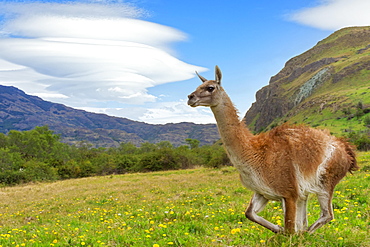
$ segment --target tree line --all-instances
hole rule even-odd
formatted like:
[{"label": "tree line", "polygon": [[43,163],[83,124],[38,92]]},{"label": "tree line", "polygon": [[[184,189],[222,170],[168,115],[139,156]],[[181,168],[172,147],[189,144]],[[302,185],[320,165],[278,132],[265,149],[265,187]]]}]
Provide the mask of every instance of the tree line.
[{"label": "tree line", "polygon": [[192,168],[197,166],[212,167],[218,167],[231,164],[230,163],[222,146],[217,144],[211,145],[199,146],[199,141],[195,139],[186,139],[186,145],[175,147],[169,142],[165,141],[155,144],[147,142],[138,147],[131,143],[121,143],[119,147],[103,148],[92,148],[91,144],[85,142],[81,142],[75,145],[69,145],[61,142],[60,136],[53,133],[47,126],[43,126],[27,131],[19,131],[11,130],[7,135],[0,133],[0,185],[11,185],[39,181],[52,181],[62,179],[78,178],[92,176],[129,173]]},{"label": "tree line", "polygon": [[[199,140],[193,139],[185,139],[187,145],[175,147],[168,141],[163,141],[155,144],[147,142],[143,143],[138,147],[131,143],[121,143],[119,147],[103,148],[92,148],[92,145],[86,142],[82,142],[72,145],[61,142],[60,135],[55,134],[46,125],[27,131],[20,131],[12,130],[6,135],[0,132],[0,186],[11,185],[39,181],[53,181],[61,179],[79,178],[83,177],[116,174],[193,168],[197,166],[210,167],[219,167],[231,164],[221,144],[199,146]],[[349,132],[348,139],[357,146],[358,150],[370,150],[370,141],[368,132]]]}]

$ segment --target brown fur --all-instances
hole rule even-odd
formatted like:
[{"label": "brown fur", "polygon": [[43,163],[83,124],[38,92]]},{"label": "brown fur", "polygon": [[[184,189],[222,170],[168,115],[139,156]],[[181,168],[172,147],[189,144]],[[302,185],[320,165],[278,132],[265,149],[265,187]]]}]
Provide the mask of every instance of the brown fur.
[{"label": "brown fur", "polygon": [[[333,217],[331,201],[334,187],[347,173],[358,169],[353,148],[348,142],[330,135],[328,131],[320,130],[301,125],[295,126],[285,124],[265,133],[253,135],[243,123],[239,121],[237,111],[221,85],[221,72],[216,65],[216,79],[209,81],[203,77],[199,76],[203,83],[197,90],[190,94],[188,104],[194,107],[199,106],[209,106],[214,114],[222,140],[231,161],[240,173],[241,183],[255,193],[246,211],[247,218],[275,232],[285,231],[290,233],[299,230],[313,231],[330,221]],[[268,221],[257,215],[270,199],[281,200],[285,211],[285,220],[284,229]],[[309,193],[316,193],[320,203],[322,213],[320,218],[307,229],[306,204]]]}]

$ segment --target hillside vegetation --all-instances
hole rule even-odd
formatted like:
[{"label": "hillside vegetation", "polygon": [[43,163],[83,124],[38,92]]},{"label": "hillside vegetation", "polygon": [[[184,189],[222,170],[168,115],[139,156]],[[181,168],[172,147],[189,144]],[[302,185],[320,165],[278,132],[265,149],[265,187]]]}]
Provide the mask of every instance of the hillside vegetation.
[{"label": "hillside vegetation", "polygon": [[302,54],[289,60],[281,71],[270,79],[269,85],[258,91],[256,95],[256,101],[246,114],[246,123],[256,132],[268,129],[284,122],[297,123],[304,123],[315,127],[328,128],[333,134],[341,136],[353,132],[357,135],[366,134],[369,138],[370,116],[370,27],[353,27],[340,30],[319,42],[316,46]]},{"label": "hillside vegetation", "polygon": [[[135,246],[139,247],[188,246],[293,246],[297,247],[314,246],[327,246],[365,247],[370,246],[369,228],[370,224],[370,153],[359,153],[358,160],[362,169],[344,178],[336,187],[333,200],[335,219],[312,234],[305,233],[294,235],[275,234],[245,218],[244,211],[253,193],[244,188],[239,181],[237,171],[231,167],[225,167],[221,169],[207,169],[203,168],[174,171],[105,176],[67,180],[50,183],[31,184],[0,189],[0,246]],[[280,225],[283,221],[283,214],[280,202],[271,201],[261,215]],[[310,225],[319,215],[319,206],[315,197],[311,197],[308,207]]]}]

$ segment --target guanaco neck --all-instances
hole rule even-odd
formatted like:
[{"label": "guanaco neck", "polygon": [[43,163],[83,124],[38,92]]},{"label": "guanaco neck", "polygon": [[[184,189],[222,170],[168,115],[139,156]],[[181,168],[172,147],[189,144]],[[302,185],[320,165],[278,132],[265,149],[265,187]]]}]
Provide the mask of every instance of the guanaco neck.
[{"label": "guanaco neck", "polygon": [[212,106],[211,109],[215,117],[220,135],[224,145],[225,145],[227,151],[231,157],[240,158],[247,149],[248,151],[249,140],[253,135],[248,129],[244,123],[240,121],[238,116],[237,111],[232,102],[228,96],[225,91],[220,91],[222,99],[220,103],[216,106]]}]

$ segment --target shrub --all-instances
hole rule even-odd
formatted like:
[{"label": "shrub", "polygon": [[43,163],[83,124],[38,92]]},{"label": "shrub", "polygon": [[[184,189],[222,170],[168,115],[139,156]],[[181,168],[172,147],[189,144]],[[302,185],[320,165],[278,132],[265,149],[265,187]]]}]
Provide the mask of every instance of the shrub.
[{"label": "shrub", "polygon": [[366,151],[370,150],[370,136],[368,132],[366,131],[360,131],[354,132],[350,132],[348,136],[351,143],[352,142],[355,146],[356,144],[357,149],[361,151]]},{"label": "shrub", "polygon": [[118,174],[123,174],[127,172],[133,171],[136,166],[137,166],[139,162],[139,158],[135,155],[117,155],[115,163],[116,163],[117,171]]},{"label": "shrub", "polygon": [[194,149],[199,147],[200,141],[196,139],[187,138],[186,140],[185,138],[186,143],[190,146],[191,149]]},{"label": "shrub", "polygon": [[82,161],[78,161],[79,172],[78,176],[81,177],[87,177],[91,176],[96,175],[98,168],[92,161],[88,160],[80,160]]},{"label": "shrub", "polygon": [[[117,173],[117,166],[113,157],[113,156],[106,153],[101,153],[94,158],[90,160],[92,164],[90,166],[82,167],[84,172],[86,172],[86,176],[91,176],[93,172],[94,174],[93,167],[97,168],[96,169],[96,171],[98,175],[105,175]],[[86,171],[85,171],[86,169],[90,169]]]},{"label": "shrub", "polygon": [[19,170],[24,162],[21,157],[21,154],[17,152],[12,152],[7,148],[0,148],[0,162],[1,166],[0,171],[9,170]]},{"label": "shrub", "polygon": [[21,170],[5,170],[0,172],[0,184],[5,185],[14,185],[26,182],[28,182],[23,171]]},{"label": "shrub", "polygon": [[59,179],[59,176],[56,168],[52,167],[45,163],[39,161],[33,160],[29,160],[31,161],[27,161],[24,165],[23,174],[24,172],[27,181],[51,181]]},{"label": "shrub", "polygon": [[177,160],[179,164],[181,169],[187,169],[192,168],[197,165],[200,165],[199,159],[197,155],[195,154],[194,154],[193,150],[190,150],[188,146],[180,146],[175,150],[175,154],[177,158]]},{"label": "shrub", "polygon": [[59,167],[58,168],[58,175],[63,179],[76,178],[81,177],[81,169],[76,160],[72,159],[68,161],[63,165]]},{"label": "shrub", "polygon": [[363,106],[363,102],[361,101],[360,100],[357,104],[356,108],[359,109],[363,109],[364,107]]},{"label": "shrub", "polygon": [[364,120],[364,125],[370,128],[370,114],[367,114],[364,119],[363,122]]},{"label": "shrub", "polygon": [[154,171],[166,170],[179,169],[180,167],[177,158],[173,150],[171,149],[162,149],[164,150],[159,150],[155,152],[151,152],[143,154],[141,157],[140,161],[134,168],[135,171],[145,171],[143,172]]},{"label": "shrub", "polygon": [[351,113],[351,108],[347,107],[348,108],[343,108],[342,111],[344,115],[350,115]]},{"label": "shrub", "polygon": [[357,119],[361,118],[364,114],[364,113],[363,109],[358,108],[356,111],[355,115]]},{"label": "shrub", "polygon": [[219,168],[223,166],[230,165],[230,161],[225,151],[221,149],[222,150],[217,150],[217,152],[212,153],[211,159],[210,160],[206,165],[206,167]]}]

